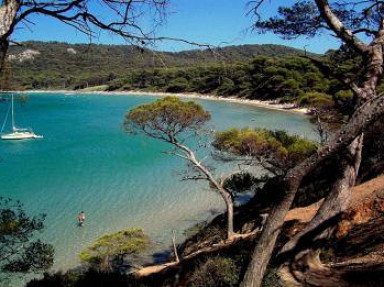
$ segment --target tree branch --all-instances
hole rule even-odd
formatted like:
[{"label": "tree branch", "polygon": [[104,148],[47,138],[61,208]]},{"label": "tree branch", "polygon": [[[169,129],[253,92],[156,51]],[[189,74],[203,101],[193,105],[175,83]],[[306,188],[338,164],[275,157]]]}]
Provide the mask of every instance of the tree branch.
[{"label": "tree branch", "polygon": [[353,34],[351,30],[347,29],[345,26],[333,12],[331,9],[327,0],[314,0],[319,10],[322,17],[326,22],[331,30],[343,41],[351,47],[361,54],[365,54],[368,49],[367,45],[365,44],[358,38]]}]

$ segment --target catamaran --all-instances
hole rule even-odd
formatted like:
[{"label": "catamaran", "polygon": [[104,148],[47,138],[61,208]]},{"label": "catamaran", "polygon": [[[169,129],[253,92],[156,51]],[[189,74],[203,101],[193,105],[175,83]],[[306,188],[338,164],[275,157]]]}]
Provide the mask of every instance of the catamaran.
[{"label": "catamaran", "polygon": [[[1,131],[1,139],[4,140],[14,140],[33,139],[37,139],[42,138],[44,137],[40,135],[36,135],[31,129],[22,128],[19,128],[15,126],[14,113],[14,99],[12,94],[11,104],[4,121]],[[12,124],[12,132],[10,133],[3,133],[9,114],[10,108],[11,110]]]}]

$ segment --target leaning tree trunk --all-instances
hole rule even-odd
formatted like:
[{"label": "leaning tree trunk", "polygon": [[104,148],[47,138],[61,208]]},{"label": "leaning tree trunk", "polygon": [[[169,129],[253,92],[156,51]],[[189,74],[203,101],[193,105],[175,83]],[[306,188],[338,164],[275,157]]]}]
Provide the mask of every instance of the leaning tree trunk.
[{"label": "leaning tree trunk", "polygon": [[232,239],[235,234],[234,229],[233,216],[234,218],[234,208],[233,199],[231,193],[229,192],[217,181],[206,167],[198,161],[193,151],[188,148],[188,147],[176,142],[173,142],[174,145],[185,152],[188,155],[187,158],[200,172],[204,174],[209,182],[219,193],[225,202],[227,214],[227,239]]},{"label": "leaning tree trunk", "polygon": [[333,187],[313,219],[309,222],[305,228],[284,245],[280,252],[282,256],[287,255],[294,250],[299,248],[301,243],[307,246],[311,241],[327,238],[332,228],[332,223],[348,208],[352,193],[352,188],[355,184],[361,161],[361,156],[363,141],[363,135],[361,135],[352,142],[348,148],[348,153],[344,157],[341,164],[343,168],[342,176],[333,184]]},{"label": "leaning tree trunk", "polygon": [[349,206],[352,193],[352,188],[355,184],[361,161],[361,157],[363,141],[363,133],[353,141],[348,148],[348,152],[344,156],[341,163],[343,170],[342,176],[334,183],[330,193],[327,197],[314,217],[301,232],[296,235],[287,243],[283,247],[278,255],[292,261],[285,271],[290,273],[292,276],[291,280],[295,280],[298,284],[316,286],[350,286],[337,272],[333,272],[322,264],[319,258],[319,252],[311,248],[311,244],[315,241],[329,238],[333,229],[335,223],[341,217],[339,217]]},{"label": "leaning tree trunk", "polygon": [[297,191],[304,177],[315,168],[318,164],[340,152],[345,148],[364,131],[364,129],[377,120],[379,116],[384,115],[384,95],[380,95],[375,97],[361,105],[355,112],[347,124],[344,125],[337,136],[328,144],[323,147],[316,153],[289,171],[285,178],[286,188],[285,195],[281,201],[276,204],[269,215],[261,236],[256,246],[249,265],[241,285],[243,287],[260,287],[268,264],[285,217],[291,206]]},{"label": "leaning tree trunk", "polygon": [[234,211],[232,195],[220,184],[215,180],[210,172],[199,162],[198,162],[194,156],[192,161],[198,169],[202,171],[207,177],[208,181],[212,184],[219,193],[225,202],[227,214],[227,239],[232,239],[235,233],[234,230],[234,222],[233,224]]},{"label": "leaning tree trunk", "polygon": [[291,186],[280,203],[275,205],[268,217],[264,227],[263,232],[256,246],[252,256],[252,259],[247,269],[246,273],[240,286],[243,287],[257,287],[261,285],[264,275],[271,256],[284,219],[291,206],[295,196],[298,185],[304,175],[302,173],[297,179],[290,182]]},{"label": "leaning tree trunk", "polygon": [[9,46],[9,38],[13,31],[16,15],[20,7],[18,0],[6,0],[1,3],[0,9],[0,76],[2,75],[5,61],[7,53]]}]

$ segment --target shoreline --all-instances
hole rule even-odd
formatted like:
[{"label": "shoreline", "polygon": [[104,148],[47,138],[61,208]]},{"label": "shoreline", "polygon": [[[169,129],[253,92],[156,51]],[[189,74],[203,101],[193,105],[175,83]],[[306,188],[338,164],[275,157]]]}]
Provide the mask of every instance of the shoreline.
[{"label": "shoreline", "polygon": [[196,93],[170,93],[162,92],[132,91],[81,91],[59,90],[31,90],[27,91],[14,91],[21,94],[34,93],[50,93],[77,94],[92,94],[111,95],[109,96],[117,95],[130,96],[128,95],[141,96],[153,96],[160,97],[173,96],[182,98],[193,99],[200,99],[205,100],[226,102],[249,105],[262,108],[282,111],[305,115],[310,115],[311,110],[307,108],[300,108],[296,107],[292,104],[279,104],[272,101],[266,101],[245,99],[233,97],[224,97],[213,95],[202,94]]}]

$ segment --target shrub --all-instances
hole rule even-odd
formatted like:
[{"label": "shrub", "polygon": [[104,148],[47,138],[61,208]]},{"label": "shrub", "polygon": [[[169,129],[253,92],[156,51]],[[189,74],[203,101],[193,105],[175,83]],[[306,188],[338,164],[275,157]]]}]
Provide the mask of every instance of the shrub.
[{"label": "shrub", "polygon": [[278,274],[277,269],[268,269],[266,275],[265,275],[262,283],[262,287],[283,287],[282,283]]},{"label": "shrub", "polygon": [[242,192],[250,190],[258,181],[253,175],[247,172],[241,172],[232,175],[228,178],[225,180],[224,185],[223,185],[225,189],[230,190],[233,192]]},{"label": "shrub", "polygon": [[126,255],[135,254],[145,250],[149,244],[149,238],[145,235],[141,229],[129,229],[102,236],[92,245],[83,250],[79,255],[81,261],[90,263],[100,270],[109,270],[113,269],[114,265],[121,265],[123,260]]},{"label": "shrub", "polygon": [[335,95],[336,99],[339,100],[349,100],[353,98],[353,92],[349,90],[342,90],[338,91]]},{"label": "shrub", "polygon": [[193,272],[187,285],[187,286],[192,287],[216,287],[237,286],[240,278],[239,279],[240,268],[236,266],[233,260],[229,258],[219,257],[210,258],[206,261],[198,265]]},{"label": "shrub", "polygon": [[298,105],[301,106],[307,106],[319,108],[324,108],[326,109],[331,108],[334,106],[334,102],[331,96],[324,93],[316,92],[309,92],[307,93],[306,93],[298,99]]}]

